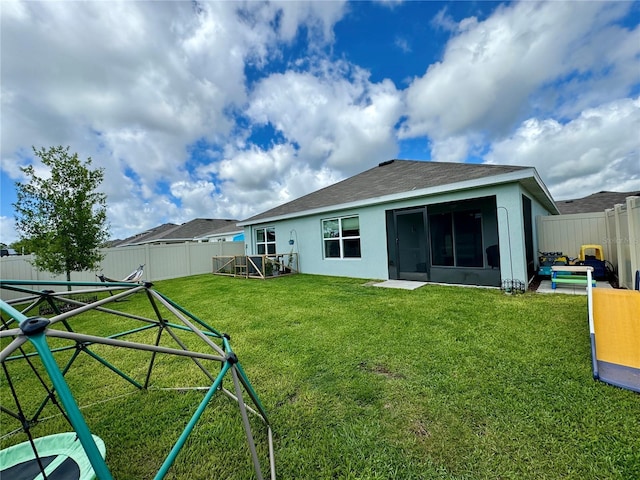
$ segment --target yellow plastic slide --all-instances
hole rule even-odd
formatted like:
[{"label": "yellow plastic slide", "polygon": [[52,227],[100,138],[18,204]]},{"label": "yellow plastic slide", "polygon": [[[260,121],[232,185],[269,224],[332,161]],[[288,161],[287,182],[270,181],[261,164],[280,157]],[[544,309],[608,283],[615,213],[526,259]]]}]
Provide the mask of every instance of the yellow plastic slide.
[{"label": "yellow plastic slide", "polygon": [[590,300],[590,320],[594,374],[594,378],[624,388],[640,392],[640,291],[630,290],[616,290],[593,288],[589,288]]}]

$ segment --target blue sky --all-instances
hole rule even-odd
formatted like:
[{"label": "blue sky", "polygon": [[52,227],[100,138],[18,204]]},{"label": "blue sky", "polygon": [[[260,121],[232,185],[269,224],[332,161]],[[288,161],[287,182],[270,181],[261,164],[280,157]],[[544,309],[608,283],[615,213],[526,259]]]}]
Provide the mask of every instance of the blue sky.
[{"label": "blue sky", "polygon": [[14,182],[24,180],[18,167],[33,163],[31,148],[64,145],[106,170],[104,183],[112,238],[122,238],[163,223],[181,223],[197,217],[243,219],[394,158],[457,162],[475,162],[535,166],[555,199],[578,198],[601,190],[640,191],[640,2],[340,2],[72,2],[3,1],[0,5],[1,48],[0,241],[10,243],[18,238],[13,223]]}]

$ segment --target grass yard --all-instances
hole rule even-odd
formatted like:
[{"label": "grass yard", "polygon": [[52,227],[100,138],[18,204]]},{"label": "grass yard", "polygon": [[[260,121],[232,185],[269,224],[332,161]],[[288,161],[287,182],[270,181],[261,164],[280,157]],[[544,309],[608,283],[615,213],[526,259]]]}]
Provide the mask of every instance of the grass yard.
[{"label": "grass yard", "polygon": [[[509,296],[495,290],[430,285],[414,291],[374,288],[357,279],[299,275],[264,281],[202,275],[155,283],[155,288],[221,332],[229,332],[234,350],[267,411],[273,428],[277,473],[279,479],[640,479],[640,395],[592,380],[585,296],[531,294]],[[152,479],[202,397],[202,392],[139,392],[88,357],[68,372],[68,381],[76,391],[88,424],[107,444],[107,462],[116,479]],[[238,411],[227,397],[220,396],[210,405],[166,478],[178,479],[252,479],[253,471]],[[155,382],[177,386],[192,373],[192,367],[160,361]],[[145,354],[127,351],[113,360],[128,371],[144,370]],[[35,403],[41,402],[36,383],[19,370],[13,375]],[[68,429],[59,416],[36,425],[37,436]],[[137,295],[117,308],[137,310],[147,303],[143,295]],[[2,447],[25,440],[23,434],[2,437]],[[13,402],[4,383],[0,388],[2,406]],[[258,443],[263,444],[264,428],[252,422]],[[2,434],[16,426],[2,415]],[[259,452],[264,458],[266,446],[259,445]]]}]

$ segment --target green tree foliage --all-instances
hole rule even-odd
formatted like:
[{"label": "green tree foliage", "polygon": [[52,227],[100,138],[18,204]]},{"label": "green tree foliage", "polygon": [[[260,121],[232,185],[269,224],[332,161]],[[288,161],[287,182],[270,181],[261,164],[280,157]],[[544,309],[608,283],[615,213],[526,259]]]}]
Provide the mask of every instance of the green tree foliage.
[{"label": "green tree foliage", "polygon": [[29,180],[28,184],[16,182],[17,200],[14,205],[16,213],[16,227],[22,239],[26,239],[35,256],[34,264],[36,268],[58,274],[65,273],[68,281],[72,271],[83,271],[97,268],[103,257],[99,250],[108,237],[108,226],[106,220],[106,195],[96,191],[104,176],[104,169],[90,169],[91,157],[84,163],[79,160],[77,153],[69,154],[69,147],[56,146],[48,149],[34,150],[35,155],[50,172],[50,176],[38,176],[33,166],[21,167],[22,171]]},{"label": "green tree foliage", "polygon": [[23,254],[27,255],[33,253],[33,248],[31,243],[33,243],[28,239],[24,238],[11,243],[9,247],[15,250],[18,254],[22,255]]}]

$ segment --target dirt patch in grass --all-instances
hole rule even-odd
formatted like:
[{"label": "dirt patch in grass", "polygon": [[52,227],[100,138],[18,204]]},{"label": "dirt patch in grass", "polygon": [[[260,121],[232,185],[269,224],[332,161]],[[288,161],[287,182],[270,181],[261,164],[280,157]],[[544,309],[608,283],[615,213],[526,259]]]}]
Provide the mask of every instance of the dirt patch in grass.
[{"label": "dirt patch in grass", "polygon": [[431,436],[431,432],[427,428],[425,424],[421,420],[417,420],[412,423],[410,428],[411,432],[417,437],[422,438],[427,438]]},{"label": "dirt patch in grass", "polygon": [[404,379],[405,377],[403,374],[393,371],[384,365],[379,363],[371,365],[364,361],[358,364],[358,368],[365,371],[383,376],[388,378],[397,379]]}]

